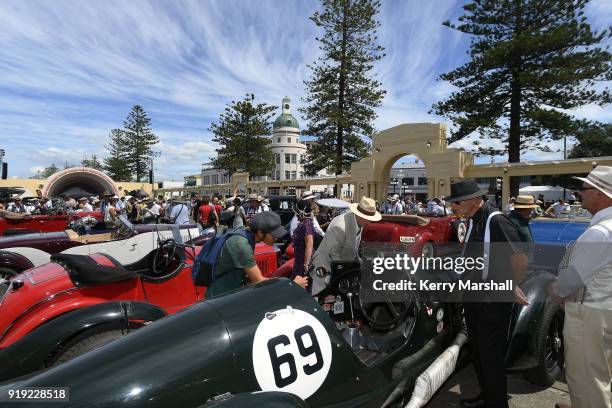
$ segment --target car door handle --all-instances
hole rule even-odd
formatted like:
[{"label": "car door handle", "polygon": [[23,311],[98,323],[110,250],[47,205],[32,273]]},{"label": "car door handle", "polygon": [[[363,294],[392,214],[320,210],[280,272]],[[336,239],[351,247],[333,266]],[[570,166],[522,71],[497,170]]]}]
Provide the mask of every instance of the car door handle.
[{"label": "car door handle", "polygon": [[135,243],[131,245],[131,249],[128,250],[132,251],[135,251],[136,249],[137,244]]}]

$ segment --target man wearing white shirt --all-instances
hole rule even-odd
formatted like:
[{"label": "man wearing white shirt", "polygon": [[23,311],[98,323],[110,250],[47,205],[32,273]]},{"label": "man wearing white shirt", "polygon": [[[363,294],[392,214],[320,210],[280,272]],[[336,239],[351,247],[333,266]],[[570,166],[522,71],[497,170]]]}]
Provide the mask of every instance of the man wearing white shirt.
[{"label": "man wearing white shirt", "polygon": [[555,217],[559,217],[563,214],[569,212],[571,208],[565,201],[563,198],[561,198],[547,209],[546,214],[550,214],[552,213]]},{"label": "man wearing white shirt", "polygon": [[566,370],[565,374],[569,390],[572,408],[603,407],[612,407],[610,391],[612,364],[612,166],[598,166],[585,178],[574,177],[583,183],[581,192],[582,204],[593,216],[588,228],[568,250],[559,268],[558,280],[551,287],[551,296],[560,302],[565,301],[565,319],[563,332]]},{"label": "man wearing white shirt", "polygon": [[143,210],[143,223],[147,224],[156,223],[160,215],[161,206],[151,199],[147,202],[147,206]]},{"label": "man wearing white shirt", "polygon": [[[175,202],[170,211],[170,219],[173,224],[180,225],[190,224],[189,214],[190,216],[190,210],[189,206],[182,202]],[[214,206],[213,209],[214,212]]]}]

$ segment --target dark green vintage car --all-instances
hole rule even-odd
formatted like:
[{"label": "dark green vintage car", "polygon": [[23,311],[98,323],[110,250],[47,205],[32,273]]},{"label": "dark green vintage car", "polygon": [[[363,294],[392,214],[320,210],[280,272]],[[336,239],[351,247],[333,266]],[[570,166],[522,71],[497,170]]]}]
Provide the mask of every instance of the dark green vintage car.
[{"label": "dark green vintage car", "polygon": [[[402,406],[410,399],[416,379],[457,337],[464,336],[460,305],[435,303],[411,294],[402,302],[370,303],[360,299],[360,271],[358,263],[338,266],[327,289],[315,298],[287,279],[272,279],[196,305],[59,366],[0,387],[0,401],[8,401],[8,391],[33,387],[68,387],[70,401],[53,403],[53,407],[141,407],[260,406],[359,407]],[[49,402],[31,402],[32,406],[49,406]],[[357,329],[356,320],[364,323]]]}]

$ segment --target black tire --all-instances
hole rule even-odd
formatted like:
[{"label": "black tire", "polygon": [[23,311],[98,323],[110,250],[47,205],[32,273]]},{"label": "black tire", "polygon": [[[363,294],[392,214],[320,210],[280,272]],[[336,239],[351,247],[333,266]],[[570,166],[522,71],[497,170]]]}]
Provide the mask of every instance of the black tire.
[{"label": "black tire", "polygon": [[538,329],[536,338],[538,366],[528,370],[524,374],[524,378],[533,384],[547,388],[551,386],[559,377],[564,366],[563,331],[564,314],[560,306],[554,303],[547,303],[544,312],[541,323]]},{"label": "black tire", "polygon": [[71,360],[87,352],[98,348],[128,334],[128,332],[124,329],[113,329],[106,327],[108,328],[93,329],[89,330],[78,336],[72,341],[67,344],[54,358],[49,366],[54,367]]},{"label": "black tire", "polygon": [[11,268],[1,267],[0,268],[0,279],[10,280],[11,279],[21,272]]}]

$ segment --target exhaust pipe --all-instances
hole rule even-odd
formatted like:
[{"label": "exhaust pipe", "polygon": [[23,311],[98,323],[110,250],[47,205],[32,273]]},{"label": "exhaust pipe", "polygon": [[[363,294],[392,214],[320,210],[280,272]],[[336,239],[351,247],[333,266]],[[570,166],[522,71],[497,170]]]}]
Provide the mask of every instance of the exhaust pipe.
[{"label": "exhaust pipe", "polygon": [[460,350],[467,340],[466,333],[460,332],[450,346],[417,378],[411,398],[405,408],[419,408],[424,406],[441,386],[450,376],[454,372]]}]

